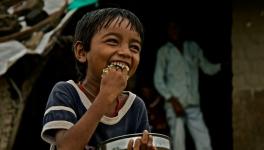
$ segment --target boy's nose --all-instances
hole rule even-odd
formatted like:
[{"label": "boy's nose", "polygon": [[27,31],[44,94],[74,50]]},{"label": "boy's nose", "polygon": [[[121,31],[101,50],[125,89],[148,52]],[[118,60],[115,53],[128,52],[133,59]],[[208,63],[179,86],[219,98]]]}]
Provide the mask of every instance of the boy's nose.
[{"label": "boy's nose", "polygon": [[124,46],[122,47],[120,47],[119,51],[118,49],[118,54],[121,56],[128,58],[132,57],[131,56],[131,52],[129,48],[130,47]]}]

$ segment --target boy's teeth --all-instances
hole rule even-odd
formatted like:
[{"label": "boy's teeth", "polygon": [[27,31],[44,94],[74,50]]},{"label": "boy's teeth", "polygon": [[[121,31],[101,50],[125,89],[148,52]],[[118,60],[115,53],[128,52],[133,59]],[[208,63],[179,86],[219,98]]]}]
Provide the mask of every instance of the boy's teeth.
[{"label": "boy's teeth", "polygon": [[125,69],[126,69],[128,73],[129,71],[129,67],[125,65]]},{"label": "boy's teeth", "polygon": [[118,62],[112,62],[108,67],[114,66],[118,66],[123,69],[127,69],[125,70],[129,71],[129,67],[126,65],[122,63]]}]

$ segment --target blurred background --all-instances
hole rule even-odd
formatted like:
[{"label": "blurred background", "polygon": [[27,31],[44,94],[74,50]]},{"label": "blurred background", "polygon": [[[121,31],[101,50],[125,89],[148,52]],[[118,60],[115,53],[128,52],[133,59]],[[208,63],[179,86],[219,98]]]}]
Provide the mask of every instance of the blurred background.
[{"label": "blurred background", "polygon": [[[209,76],[200,72],[199,84],[201,99],[201,108],[211,136],[213,150],[264,150],[263,140],[264,136],[263,120],[264,78],[264,1],[260,0],[224,0],[220,1],[170,0],[157,1],[121,0],[79,0],[74,1],[54,0],[0,0],[0,108],[0,150],[35,149],[43,150],[49,149],[49,145],[40,138],[43,114],[49,93],[56,82],[63,80],[75,79],[74,67],[74,59],[71,51],[72,47],[72,38],[76,24],[83,14],[98,8],[109,7],[119,7],[129,9],[139,17],[145,28],[145,39],[141,55],[141,60],[138,70],[135,75],[130,81],[128,88],[145,99],[149,112],[150,121],[154,132],[169,135],[161,100],[156,106],[152,103],[159,95],[153,88],[153,74],[156,58],[156,53],[159,47],[166,42],[165,37],[165,21],[172,17],[182,22],[189,39],[196,41],[204,51],[204,55],[213,63],[221,62],[222,70],[215,76]],[[194,146],[189,134],[187,132],[187,150],[193,150]]]}]

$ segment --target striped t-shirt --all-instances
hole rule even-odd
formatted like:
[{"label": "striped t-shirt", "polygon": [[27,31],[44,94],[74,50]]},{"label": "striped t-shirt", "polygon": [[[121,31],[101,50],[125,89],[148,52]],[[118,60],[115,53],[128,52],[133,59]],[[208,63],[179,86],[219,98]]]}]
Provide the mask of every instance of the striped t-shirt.
[{"label": "striped t-shirt", "polygon": [[[53,88],[49,96],[43,120],[43,128],[41,134],[42,139],[47,142],[51,144],[52,149],[56,147],[55,137],[48,131],[52,130],[69,129],[83,116],[87,109],[91,106],[91,102],[86,96],[79,88],[77,84],[76,85],[74,81],[70,80],[66,82],[62,81],[57,83]],[[123,106],[119,111],[117,116],[111,118],[109,117],[103,116],[92,137],[89,143],[86,144],[90,147],[95,147],[102,142],[110,138],[123,135],[143,132],[143,130],[150,130],[150,128],[147,115],[147,111],[143,100],[134,94],[128,91],[126,91],[123,93],[128,95],[128,98]]]}]

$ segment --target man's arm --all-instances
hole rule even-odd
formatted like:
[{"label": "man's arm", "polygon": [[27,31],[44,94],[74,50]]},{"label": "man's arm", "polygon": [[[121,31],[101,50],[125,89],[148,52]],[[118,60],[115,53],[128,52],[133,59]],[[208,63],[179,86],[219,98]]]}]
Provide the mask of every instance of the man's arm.
[{"label": "man's arm", "polygon": [[213,75],[220,71],[221,69],[221,65],[220,63],[214,64],[208,61],[208,59],[204,56],[203,51],[197,44],[198,51],[199,65],[204,73],[208,74],[209,75]]},{"label": "man's arm", "polygon": [[167,87],[165,79],[166,71],[166,64],[167,66],[166,59],[166,55],[165,51],[161,48],[158,52],[157,54],[157,58],[156,63],[154,74],[154,85],[157,90],[161,96],[162,96],[167,100],[172,96],[168,88]]}]

